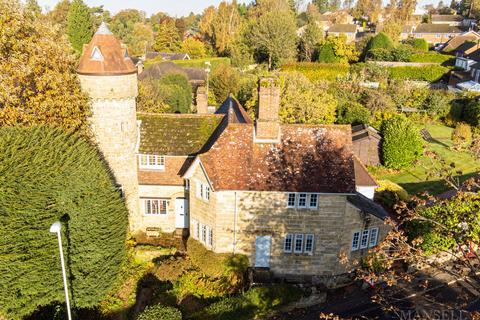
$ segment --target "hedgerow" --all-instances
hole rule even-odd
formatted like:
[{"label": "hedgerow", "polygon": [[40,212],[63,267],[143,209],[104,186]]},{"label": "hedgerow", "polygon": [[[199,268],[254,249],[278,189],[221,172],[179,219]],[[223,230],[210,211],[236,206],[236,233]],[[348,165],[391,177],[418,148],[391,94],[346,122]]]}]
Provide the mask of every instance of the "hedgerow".
[{"label": "hedgerow", "polygon": [[58,129],[46,128],[13,128],[0,128],[0,224],[2,228],[0,243],[0,316],[10,319],[19,319],[30,314],[38,307],[65,301],[57,238],[48,229],[55,220],[62,221],[63,246],[72,305],[79,308],[96,306],[107,294],[115,282],[125,258],[125,245],[128,214],[120,193],[115,186],[107,167],[94,147],[77,134],[69,135]]},{"label": "hedgerow", "polygon": [[290,72],[295,71],[299,72],[306,76],[309,80],[313,82],[321,80],[335,81],[339,78],[344,78],[348,76],[349,72],[349,66],[345,64],[319,63],[302,62],[298,63],[286,64],[281,67],[282,71]]},{"label": "hedgerow", "polygon": [[181,312],[177,309],[172,307],[164,306],[159,304],[152,306],[147,306],[143,312],[137,317],[137,320],[182,320],[182,316]]},{"label": "hedgerow", "polygon": [[446,67],[438,65],[427,65],[419,67],[415,66],[407,66],[391,67],[388,69],[390,78],[396,80],[410,80],[423,81],[434,82],[438,81],[451,70]]},{"label": "hedgerow", "polygon": [[443,63],[454,64],[451,62],[454,62],[455,58],[454,56],[437,53],[433,53],[419,53],[413,54],[411,55],[409,60],[410,62],[429,63],[434,63],[445,64]]}]

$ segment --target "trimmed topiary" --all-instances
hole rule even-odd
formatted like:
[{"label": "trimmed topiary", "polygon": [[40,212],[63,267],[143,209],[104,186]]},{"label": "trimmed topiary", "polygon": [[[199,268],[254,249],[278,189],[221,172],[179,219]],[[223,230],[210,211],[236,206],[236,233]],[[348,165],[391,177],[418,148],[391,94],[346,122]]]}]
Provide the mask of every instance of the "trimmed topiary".
[{"label": "trimmed topiary", "polygon": [[177,309],[172,307],[164,306],[159,304],[152,306],[147,306],[143,312],[137,317],[137,320],[182,320],[182,316],[181,312]]},{"label": "trimmed topiary", "polygon": [[38,307],[65,301],[57,237],[49,231],[50,225],[57,220],[62,221],[62,238],[71,302],[72,306],[79,308],[96,306],[106,295],[116,280],[125,257],[125,244],[128,220],[128,214],[120,193],[115,186],[108,169],[95,148],[78,134],[67,134],[60,130],[45,127],[35,128],[13,128],[0,128],[0,223],[2,230],[0,241],[0,318],[19,319],[30,314]]},{"label": "trimmed topiary", "polygon": [[366,50],[368,53],[370,50],[381,49],[385,49],[390,50],[394,48],[394,44],[392,40],[391,40],[389,36],[382,32],[371,38],[367,45]]},{"label": "trimmed topiary", "polygon": [[426,52],[430,49],[426,40],[422,38],[415,38],[412,42],[412,47],[416,50],[424,52]]},{"label": "trimmed topiary", "polygon": [[328,43],[322,45],[319,50],[318,62],[323,63],[334,63],[338,62],[338,60],[335,54],[335,51],[332,44]]},{"label": "trimmed topiary", "polygon": [[383,122],[382,127],[383,140],[382,149],[383,162],[386,167],[396,169],[400,169],[408,167],[423,154],[423,142],[419,131],[412,122],[407,119],[404,115],[397,115]]}]

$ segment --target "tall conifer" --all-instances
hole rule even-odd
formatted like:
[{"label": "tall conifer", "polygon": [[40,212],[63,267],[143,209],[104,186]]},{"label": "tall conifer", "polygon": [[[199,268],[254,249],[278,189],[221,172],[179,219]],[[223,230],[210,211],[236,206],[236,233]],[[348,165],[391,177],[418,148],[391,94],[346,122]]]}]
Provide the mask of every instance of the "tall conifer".
[{"label": "tall conifer", "polygon": [[81,0],[73,0],[69,8],[67,19],[67,35],[70,42],[74,50],[79,54],[81,54],[83,47],[83,45],[89,43],[94,33],[92,16],[89,7]]}]

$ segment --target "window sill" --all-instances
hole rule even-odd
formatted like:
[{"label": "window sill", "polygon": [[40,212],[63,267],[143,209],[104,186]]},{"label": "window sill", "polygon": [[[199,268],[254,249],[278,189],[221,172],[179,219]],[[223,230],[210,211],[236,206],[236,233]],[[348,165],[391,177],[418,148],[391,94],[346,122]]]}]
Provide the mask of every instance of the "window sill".
[{"label": "window sill", "polygon": [[150,217],[165,217],[169,214],[165,213],[163,214],[143,214],[143,216]]}]

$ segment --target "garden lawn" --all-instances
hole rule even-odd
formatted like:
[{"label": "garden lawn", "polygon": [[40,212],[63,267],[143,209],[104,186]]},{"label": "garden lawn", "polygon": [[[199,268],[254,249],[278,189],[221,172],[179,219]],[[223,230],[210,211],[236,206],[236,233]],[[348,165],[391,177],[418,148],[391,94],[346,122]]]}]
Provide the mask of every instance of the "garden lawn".
[{"label": "garden lawn", "polygon": [[[413,194],[419,193],[426,191],[435,195],[446,191],[450,189],[448,185],[443,181],[436,178],[432,178],[428,179],[428,175],[432,166],[430,159],[425,156],[417,164],[408,169],[402,170],[398,172],[394,172],[381,168],[371,168],[372,174],[378,179],[386,179],[401,185],[408,193]],[[452,145],[451,136],[453,129],[444,125],[433,124],[425,126],[434,140],[431,142],[425,142],[427,150],[434,151],[440,155],[448,164],[455,163],[456,170],[460,170],[462,173],[459,177],[462,182],[472,176],[480,170],[480,162],[475,159],[471,153],[449,149]]]}]

